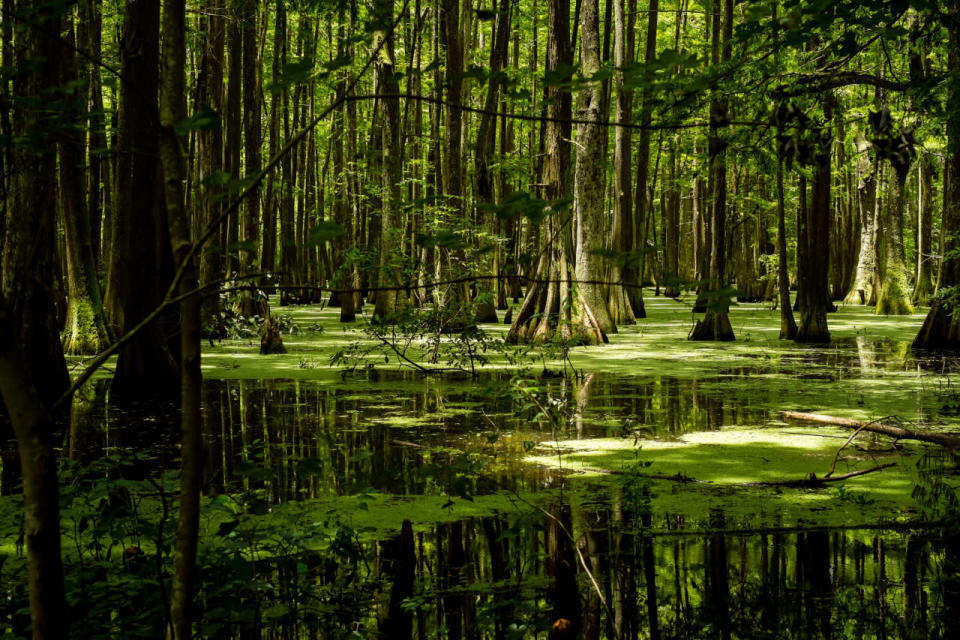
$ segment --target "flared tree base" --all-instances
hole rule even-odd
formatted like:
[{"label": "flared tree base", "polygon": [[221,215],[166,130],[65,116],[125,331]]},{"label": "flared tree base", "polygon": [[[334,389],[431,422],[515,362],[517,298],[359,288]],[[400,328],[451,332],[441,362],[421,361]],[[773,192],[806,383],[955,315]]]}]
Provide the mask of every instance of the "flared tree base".
[{"label": "flared tree base", "polygon": [[828,310],[824,309],[821,311],[806,311],[801,314],[801,321],[798,327],[797,333],[795,338],[796,342],[805,343],[830,343],[830,337],[826,314]]},{"label": "flared tree base", "polygon": [[935,301],[931,307],[919,332],[912,344],[913,348],[922,349],[949,350],[960,350],[960,314],[952,314],[952,309],[947,308],[939,302]]},{"label": "flared tree base", "polygon": [[914,309],[906,289],[893,277],[881,287],[877,300],[876,310],[876,314],[881,315],[908,315],[913,313]]},{"label": "flared tree base", "polygon": [[708,310],[703,319],[698,320],[694,328],[689,337],[690,340],[703,341],[735,341],[735,335],[730,322],[728,313]]},{"label": "flared tree base", "polygon": [[779,339],[784,340],[795,340],[798,332],[798,327],[791,311],[789,314],[781,314],[781,324],[780,328]]}]

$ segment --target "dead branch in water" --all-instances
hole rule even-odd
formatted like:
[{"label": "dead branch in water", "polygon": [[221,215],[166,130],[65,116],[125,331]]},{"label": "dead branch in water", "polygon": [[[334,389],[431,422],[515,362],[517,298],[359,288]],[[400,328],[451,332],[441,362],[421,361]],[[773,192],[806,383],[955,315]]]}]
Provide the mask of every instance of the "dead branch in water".
[{"label": "dead branch in water", "polygon": [[[719,486],[778,487],[801,487],[814,488],[823,487],[826,483],[839,482],[895,466],[897,463],[888,463],[867,469],[859,470],[836,476],[832,476],[833,469],[822,477],[818,477],[813,472],[804,478],[792,480],[774,481],[758,481],[738,483],[731,483],[727,485],[718,484],[708,480],[702,480],[679,473],[673,475],[651,474],[632,474],[638,477],[654,480],[663,480],[682,483],[703,484],[715,484]],[[590,467],[582,467],[576,470],[582,472],[590,472],[608,475],[626,475],[632,472]]]},{"label": "dead branch in water", "polygon": [[960,448],[960,438],[952,435],[909,430],[902,427],[884,424],[878,421],[868,422],[819,414],[790,411],[782,411],[781,416],[789,420],[802,421],[815,424],[823,424],[867,431],[890,436],[900,440],[914,440],[936,444],[952,449]]}]

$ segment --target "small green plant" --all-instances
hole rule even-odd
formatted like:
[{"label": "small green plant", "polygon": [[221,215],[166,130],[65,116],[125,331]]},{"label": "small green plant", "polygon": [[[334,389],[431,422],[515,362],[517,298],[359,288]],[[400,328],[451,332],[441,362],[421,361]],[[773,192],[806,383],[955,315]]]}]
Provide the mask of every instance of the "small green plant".
[{"label": "small green plant", "polygon": [[425,373],[464,372],[476,376],[478,367],[489,363],[488,354],[504,353],[506,350],[502,339],[491,337],[478,325],[468,320],[462,311],[442,308],[405,309],[391,317],[389,322],[369,322],[361,328],[365,339],[354,342],[331,358],[331,365],[342,366],[347,373],[362,368],[372,368],[379,364],[393,364]]}]

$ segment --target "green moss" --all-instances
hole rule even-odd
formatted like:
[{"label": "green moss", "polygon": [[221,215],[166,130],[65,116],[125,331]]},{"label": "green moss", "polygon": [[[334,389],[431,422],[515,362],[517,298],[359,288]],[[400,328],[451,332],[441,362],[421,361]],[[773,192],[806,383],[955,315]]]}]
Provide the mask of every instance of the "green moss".
[{"label": "green moss", "polygon": [[[632,439],[596,439],[561,442],[543,447],[526,461],[571,472],[577,477],[602,477],[609,483],[632,472],[668,476],[679,474],[699,480],[706,484],[681,483],[667,480],[653,480],[655,497],[652,505],[654,513],[680,515],[692,522],[706,519],[711,509],[721,508],[741,526],[764,526],[815,521],[825,525],[907,520],[918,517],[911,495],[916,478],[917,447],[900,451],[847,448],[840,455],[834,476],[891,462],[898,466],[817,489],[747,486],[753,482],[772,482],[803,479],[814,473],[821,478],[829,471],[836,452],[850,433],[832,429],[803,430],[793,426],[788,433],[781,429],[725,429],[721,431],[690,433],[675,441],[643,441],[638,449]],[[872,444],[868,436],[863,444]]]},{"label": "green moss", "polygon": [[914,313],[914,308],[910,300],[909,290],[905,274],[888,274],[879,291],[876,308],[876,314],[881,315],[908,315]]},{"label": "green moss", "polygon": [[98,353],[103,348],[101,337],[96,325],[93,308],[88,298],[84,297],[71,297],[68,302],[66,326],[63,337],[63,345],[64,353],[70,355],[90,355]]}]

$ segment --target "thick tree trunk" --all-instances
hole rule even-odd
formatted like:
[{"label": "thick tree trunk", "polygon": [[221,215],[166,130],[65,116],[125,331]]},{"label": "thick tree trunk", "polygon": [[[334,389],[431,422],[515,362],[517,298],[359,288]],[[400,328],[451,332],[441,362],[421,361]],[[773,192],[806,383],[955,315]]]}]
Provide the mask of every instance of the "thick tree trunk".
[{"label": "thick tree trunk", "polygon": [[883,222],[883,251],[880,270],[881,278],[880,288],[877,298],[876,313],[884,315],[906,315],[913,312],[913,307],[910,301],[910,286],[908,269],[905,258],[905,251],[902,232],[905,184],[906,176],[894,171],[891,175],[890,185],[892,193],[888,195]]},{"label": "thick tree trunk", "polygon": [[877,183],[875,167],[867,158],[868,142],[860,136],[856,143],[858,156],[856,162],[859,179],[856,196],[856,200],[861,230],[859,255],[853,284],[844,301],[848,304],[869,304],[874,295],[873,289],[876,264],[876,229],[874,224],[877,195]]},{"label": "thick tree trunk", "polygon": [[23,530],[27,553],[31,632],[33,640],[67,640],[68,621],[61,556],[57,466],[53,437],[55,427],[49,409],[70,383],[53,313],[55,301],[52,285],[54,280],[56,165],[55,131],[58,124],[44,107],[50,87],[61,86],[57,62],[63,53],[60,43],[49,34],[60,34],[61,14],[49,6],[25,1],[15,3],[16,12],[29,20],[31,27],[18,31],[13,52],[4,51],[4,64],[21,71],[13,81],[10,132],[16,138],[30,143],[15,145],[9,150],[9,166],[17,169],[8,177],[2,243],[2,290],[0,294],[0,391],[17,439],[23,490]]},{"label": "thick tree trunk", "polygon": [[829,342],[829,333],[827,322],[827,313],[831,306],[828,278],[829,270],[829,252],[824,252],[824,247],[829,247],[831,204],[831,136],[822,135],[815,153],[810,205],[806,209],[805,238],[798,237],[798,244],[806,242],[806,258],[803,265],[798,265],[798,271],[804,270],[799,279],[802,283],[802,296],[798,294],[800,317],[796,340],[800,342]]},{"label": "thick tree trunk", "polygon": [[[118,144],[117,201],[106,300],[107,314],[118,336],[134,327],[151,311],[159,305],[168,286],[172,259],[160,181],[157,120],[160,0],[126,0],[121,55],[123,77],[128,80],[121,83]],[[168,344],[167,319],[159,319],[121,348],[111,390],[111,401],[135,402],[147,395],[175,397],[179,387],[179,369]]]},{"label": "thick tree trunk", "polygon": [[[560,304],[567,299],[569,275],[567,262],[571,222],[569,212],[561,211],[540,225],[538,259],[532,271],[534,277],[529,282],[525,298],[514,318],[506,339],[510,342],[529,342],[549,339],[558,330],[562,337],[569,337],[570,331],[569,305]],[[540,181],[545,199],[552,202],[568,197],[570,193],[569,169],[572,107],[569,92],[554,86],[546,86],[545,91],[546,114],[548,118],[543,127],[543,161]],[[564,0],[549,0],[547,5],[548,13],[548,36],[545,66],[548,71],[554,71],[571,66],[573,56],[570,47],[570,4]]]},{"label": "thick tree trunk", "polygon": [[[596,161],[603,153],[604,138],[601,124],[579,124],[577,132],[574,205],[576,232],[576,261],[575,272],[577,297],[574,306],[576,318],[571,329],[574,334],[590,343],[607,342],[607,334],[616,333],[616,327],[610,315],[603,284],[605,271],[604,259],[596,252],[604,247],[605,234],[604,215],[604,164]],[[583,75],[589,77],[598,71],[600,65],[599,9],[597,0],[584,0],[581,10],[581,62]],[[598,83],[590,83],[580,91],[577,118],[595,123],[601,120],[602,86]]]}]

